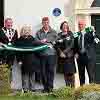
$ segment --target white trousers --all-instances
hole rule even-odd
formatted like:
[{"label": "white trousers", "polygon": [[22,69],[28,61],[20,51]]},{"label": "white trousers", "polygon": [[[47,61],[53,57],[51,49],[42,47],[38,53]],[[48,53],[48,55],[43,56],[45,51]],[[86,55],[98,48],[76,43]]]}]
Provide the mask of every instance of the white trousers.
[{"label": "white trousers", "polygon": [[21,71],[21,67],[17,62],[16,57],[13,64],[11,67],[12,67],[11,76],[11,88],[14,89],[18,89],[16,90],[22,89],[22,78]]}]

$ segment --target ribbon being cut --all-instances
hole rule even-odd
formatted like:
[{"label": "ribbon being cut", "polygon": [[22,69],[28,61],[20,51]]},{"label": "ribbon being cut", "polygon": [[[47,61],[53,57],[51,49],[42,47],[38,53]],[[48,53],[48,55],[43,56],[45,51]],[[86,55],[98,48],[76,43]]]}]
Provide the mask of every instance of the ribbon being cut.
[{"label": "ribbon being cut", "polygon": [[2,46],[0,46],[0,50],[4,50],[15,51],[23,51],[27,52],[31,51],[31,52],[43,50],[48,48],[48,46],[47,45],[43,45],[32,47],[19,47],[11,45],[2,44]]},{"label": "ribbon being cut", "polygon": [[[84,28],[82,32],[87,32],[85,33],[92,32],[94,33],[94,31],[93,27],[86,27],[85,30]],[[73,34],[75,39],[77,37],[80,36],[80,32],[76,32]]]},{"label": "ribbon being cut", "polygon": [[[90,26],[92,27],[87,27],[81,32],[91,33],[93,35],[95,43],[98,44],[100,41],[100,39],[96,37],[94,36],[96,36],[94,27]],[[74,38],[76,38],[80,36],[80,32],[77,32],[73,34]]]}]

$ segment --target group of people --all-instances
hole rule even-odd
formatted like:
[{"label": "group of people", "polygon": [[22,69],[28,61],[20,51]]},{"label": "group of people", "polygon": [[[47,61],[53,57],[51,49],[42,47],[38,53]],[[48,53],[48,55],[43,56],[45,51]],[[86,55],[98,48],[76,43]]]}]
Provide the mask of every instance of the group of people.
[{"label": "group of people", "polygon": [[91,83],[95,81],[95,76],[96,54],[95,49],[96,45],[99,41],[99,39],[96,35],[94,30],[90,31],[85,31],[86,25],[86,21],[82,19],[80,20],[79,20],[78,24],[79,32],[77,32],[78,36],[74,36],[74,34],[70,29],[67,21],[62,22],[60,26],[61,33],[57,33],[55,30],[50,27],[50,21],[48,17],[43,17],[42,20],[42,29],[38,30],[34,38],[32,34],[32,28],[29,26],[23,26],[20,32],[20,37],[18,37],[18,32],[12,28],[13,24],[13,22],[11,18],[9,18],[5,19],[5,26],[1,28],[0,33],[0,45],[3,46],[4,44],[11,45],[18,47],[33,47],[37,46],[46,45],[48,46],[48,48],[43,50],[32,52],[25,52],[27,51],[12,53],[5,53],[5,50],[0,51],[0,59],[2,63],[6,63],[10,66],[12,66],[15,59],[17,60],[17,63],[21,65],[22,83],[22,88],[25,92],[29,90],[32,91],[34,90],[34,77],[35,73],[40,73],[41,77],[41,81],[44,87],[43,92],[50,92],[53,90],[54,84],[54,78],[59,56],[64,62],[63,67],[64,73],[64,77],[66,85],[67,86],[74,86],[75,79],[74,75],[76,72],[75,62],[75,58],[77,59],[79,74],[80,81],[80,85],[86,84],[85,83],[85,67],[86,67],[89,77],[89,82]]}]

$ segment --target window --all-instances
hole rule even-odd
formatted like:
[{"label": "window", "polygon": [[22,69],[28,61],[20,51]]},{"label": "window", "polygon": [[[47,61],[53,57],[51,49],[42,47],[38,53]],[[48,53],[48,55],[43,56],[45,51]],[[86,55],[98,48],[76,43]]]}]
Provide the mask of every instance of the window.
[{"label": "window", "polygon": [[100,0],[94,0],[91,6],[92,7],[100,7]]},{"label": "window", "polygon": [[4,0],[0,0],[0,26],[1,28],[4,24]]}]

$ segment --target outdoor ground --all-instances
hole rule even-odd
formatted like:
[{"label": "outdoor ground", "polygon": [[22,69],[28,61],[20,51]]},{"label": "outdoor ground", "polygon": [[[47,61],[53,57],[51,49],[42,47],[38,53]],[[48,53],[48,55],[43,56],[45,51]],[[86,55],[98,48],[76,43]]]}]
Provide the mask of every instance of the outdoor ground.
[{"label": "outdoor ground", "polygon": [[[54,89],[57,89],[65,86],[64,78],[63,74],[61,74],[59,73],[58,75],[58,72],[55,76],[54,85]],[[42,85],[38,84],[36,84],[35,87],[37,89],[42,89],[44,87]]]},{"label": "outdoor ground", "polygon": [[12,96],[14,97],[3,96],[5,97],[0,97],[0,100],[59,100],[55,98],[51,96],[50,98],[50,96],[46,97],[47,96],[39,97],[20,97]]},{"label": "outdoor ground", "polygon": [[81,87],[76,89],[68,87],[64,87],[53,91],[53,92],[48,94],[46,93],[38,93],[40,92],[34,93],[30,93],[32,92],[26,93],[18,93],[14,96],[15,95],[10,96],[12,95],[5,96],[7,95],[3,96],[0,96],[0,100],[100,100],[100,85],[96,84],[91,84],[89,85],[85,85]]}]

